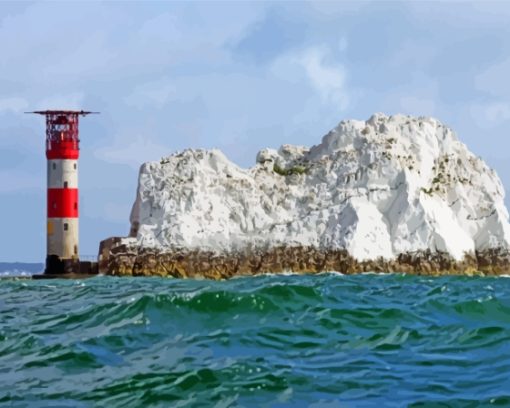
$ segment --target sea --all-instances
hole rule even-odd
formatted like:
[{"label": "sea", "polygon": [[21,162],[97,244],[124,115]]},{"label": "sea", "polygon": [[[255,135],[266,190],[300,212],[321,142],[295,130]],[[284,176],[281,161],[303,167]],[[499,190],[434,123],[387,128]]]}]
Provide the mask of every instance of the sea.
[{"label": "sea", "polygon": [[43,265],[0,264],[0,331],[0,406],[15,407],[337,407],[510,407],[510,278],[432,277],[385,274],[342,275],[337,273],[323,273],[315,275],[264,275],[219,281],[160,278],[120,278],[101,276],[83,280],[33,280],[13,277],[41,271]]}]

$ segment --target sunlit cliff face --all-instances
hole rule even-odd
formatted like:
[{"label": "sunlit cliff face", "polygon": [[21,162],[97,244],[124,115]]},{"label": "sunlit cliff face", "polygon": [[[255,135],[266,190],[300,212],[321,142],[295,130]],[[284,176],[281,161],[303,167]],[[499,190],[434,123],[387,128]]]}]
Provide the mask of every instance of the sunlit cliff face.
[{"label": "sunlit cliff face", "polygon": [[253,248],[292,247],[311,247],[319,249],[344,249],[357,260],[368,260],[380,257],[391,259],[402,253],[427,250],[445,252],[457,260],[477,250],[510,247],[510,228],[507,211],[503,203],[504,193],[499,177],[480,159],[474,156],[449,128],[432,118],[376,114],[366,121],[344,120],[323,138],[320,144],[309,148],[284,144],[279,150],[265,149],[258,153],[255,166],[243,170],[231,162],[218,150],[187,150],[141,166],[138,189],[131,216],[132,238],[125,242],[139,247],[200,249],[224,252]]}]

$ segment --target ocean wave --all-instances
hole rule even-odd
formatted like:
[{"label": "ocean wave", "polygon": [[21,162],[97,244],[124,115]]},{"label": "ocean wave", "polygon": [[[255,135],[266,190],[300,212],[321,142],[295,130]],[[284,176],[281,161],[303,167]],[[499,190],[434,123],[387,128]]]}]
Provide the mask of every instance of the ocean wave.
[{"label": "ocean wave", "polygon": [[267,276],[247,277],[221,282],[150,278],[121,279],[109,277],[99,277],[81,281],[2,281],[0,287],[0,404],[19,406],[179,406],[309,406],[320,401],[337,402],[347,406],[370,406],[381,405],[410,406],[442,401],[447,405],[476,400],[505,405],[509,398],[502,390],[509,389],[510,353],[507,346],[510,339],[510,281],[495,278],[429,277],[372,274],[354,276],[326,273],[318,275]]}]

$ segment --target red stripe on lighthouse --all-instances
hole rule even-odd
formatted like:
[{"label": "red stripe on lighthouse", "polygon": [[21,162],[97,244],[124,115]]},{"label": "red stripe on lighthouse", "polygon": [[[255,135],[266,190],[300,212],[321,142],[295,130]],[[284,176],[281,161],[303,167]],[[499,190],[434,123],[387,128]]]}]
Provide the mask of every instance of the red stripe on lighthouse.
[{"label": "red stripe on lighthouse", "polygon": [[55,159],[70,159],[77,160],[79,156],[79,142],[76,140],[51,140],[47,142],[46,156],[48,160]]},{"label": "red stripe on lighthouse", "polygon": [[64,188],[60,189],[48,189],[47,199],[48,199],[47,207],[48,213],[48,218],[78,218],[78,189],[70,188]]}]

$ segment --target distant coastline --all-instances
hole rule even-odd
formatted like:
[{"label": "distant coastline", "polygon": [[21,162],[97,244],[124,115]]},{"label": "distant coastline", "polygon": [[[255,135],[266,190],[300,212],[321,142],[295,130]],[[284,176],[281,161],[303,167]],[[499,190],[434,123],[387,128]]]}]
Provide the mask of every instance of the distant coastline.
[{"label": "distant coastline", "polygon": [[30,275],[43,272],[44,268],[44,263],[37,263],[15,262],[0,262],[0,277],[3,276],[7,277],[10,276],[17,276]]}]

